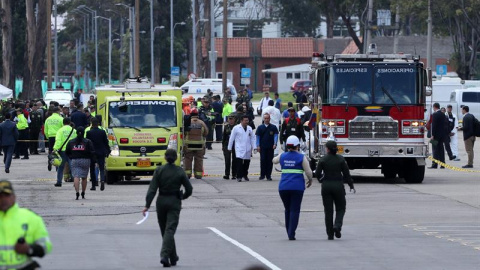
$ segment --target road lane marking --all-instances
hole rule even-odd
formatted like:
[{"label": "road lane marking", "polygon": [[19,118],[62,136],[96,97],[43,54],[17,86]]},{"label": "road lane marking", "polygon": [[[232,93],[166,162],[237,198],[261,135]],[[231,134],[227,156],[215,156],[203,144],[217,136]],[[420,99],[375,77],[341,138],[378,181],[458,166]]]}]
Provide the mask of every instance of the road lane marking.
[{"label": "road lane marking", "polygon": [[223,233],[217,229],[213,227],[206,227],[209,229],[219,236],[236,246],[243,250],[261,262],[268,267],[273,270],[280,270],[282,269],[278,267],[256,252],[232,238]]}]

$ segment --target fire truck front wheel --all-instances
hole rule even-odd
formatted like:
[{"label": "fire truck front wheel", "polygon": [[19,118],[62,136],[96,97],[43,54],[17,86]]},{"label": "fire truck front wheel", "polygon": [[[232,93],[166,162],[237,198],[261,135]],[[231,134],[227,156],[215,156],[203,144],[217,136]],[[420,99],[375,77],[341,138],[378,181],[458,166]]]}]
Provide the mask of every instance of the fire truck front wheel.
[{"label": "fire truck front wheel", "polygon": [[416,161],[416,160],[412,159],[404,163],[404,174],[405,172],[404,178],[406,183],[422,183],[424,178],[425,170],[425,166],[419,166]]}]

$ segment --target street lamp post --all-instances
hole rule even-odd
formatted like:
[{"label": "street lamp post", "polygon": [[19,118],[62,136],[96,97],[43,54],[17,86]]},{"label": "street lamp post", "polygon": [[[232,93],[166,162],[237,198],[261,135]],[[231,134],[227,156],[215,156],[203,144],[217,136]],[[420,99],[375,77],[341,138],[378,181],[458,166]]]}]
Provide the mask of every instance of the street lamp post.
[{"label": "street lamp post", "polygon": [[[162,29],[166,28],[162,25],[163,26],[157,26],[153,29],[153,33],[155,34],[155,31],[158,29]],[[152,76],[154,76],[154,63],[152,66]],[[153,35],[152,42],[152,48],[154,45],[154,40],[155,36]],[[151,56],[153,62],[154,60],[154,55],[153,51],[154,52],[152,49],[152,55]],[[152,78],[152,84],[155,84],[155,80],[154,82]]]},{"label": "street lamp post", "polygon": [[54,76],[55,84],[55,88],[56,90],[59,85],[58,76],[58,44],[57,25],[57,2],[58,1],[54,0],[53,5],[54,3],[54,15],[53,13],[54,19]]},{"label": "street lamp post", "polygon": [[[87,52],[87,39],[90,38],[89,31],[89,25],[88,20],[89,13],[85,13],[84,11],[78,9],[74,9],[73,12],[83,16],[84,18],[84,39],[83,37],[84,45],[83,43],[84,54],[88,53]],[[88,79],[89,77],[87,71],[87,67],[85,64],[83,68],[84,70],[84,86],[85,90],[89,89]],[[81,56],[79,56],[79,61],[81,61]]]},{"label": "street lamp post", "polygon": [[173,52],[174,36],[174,30],[177,25],[184,25],[187,23],[183,22],[179,22],[174,24],[171,30],[171,40],[170,53],[171,51],[170,60],[170,66],[173,67],[174,65],[174,56]]},{"label": "street lamp post", "polygon": [[109,9],[106,10],[106,11],[115,13],[116,14],[120,17],[120,74],[119,81],[122,82],[123,80],[124,75],[123,72],[124,52],[123,46],[124,28],[124,17],[119,13],[113,10]]},{"label": "street lamp post", "polygon": [[[111,84],[111,53],[112,49],[111,32],[111,18],[107,18],[102,16],[96,16],[96,18],[100,18],[106,20],[108,20],[109,24],[109,38],[108,42],[109,64],[108,73],[109,71],[108,79],[108,83]],[[97,26],[97,23],[96,24]]]},{"label": "street lamp post", "polygon": [[98,86],[98,61],[98,38],[97,19],[96,21],[97,14],[96,10],[94,10],[84,5],[81,5],[76,8],[78,9],[83,9],[93,14],[92,19],[93,24],[94,22],[94,27],[95,51],[95,68],[96,76],[95,85]]},{"label": "street lamp post", "polygon": [[155,83],[154,61],[154,30],[155,32],[153,25],[153,0],[150,0],[150,44],[151,55],[150,59],[151,65],[151,85],[153,86]]},{"label": "street lamp post", "polygon": [[129,77],[132,78],[134,77],[134,54],[133,56],[134,46],[133,37],[135,33],[134,20],[134,16],[135,12],[134,7],[121,3],[117,3],[116,6],[122,6],[129,9],[129,30],[130,34],[129,45]]}]

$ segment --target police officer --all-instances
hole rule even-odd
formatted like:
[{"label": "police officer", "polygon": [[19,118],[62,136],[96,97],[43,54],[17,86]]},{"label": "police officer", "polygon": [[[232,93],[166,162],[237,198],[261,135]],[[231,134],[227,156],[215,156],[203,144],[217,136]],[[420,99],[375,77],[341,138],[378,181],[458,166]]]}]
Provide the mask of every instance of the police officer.
[{"label": "police officer", "polygon": [[2,247],[0,250],[0,269],[37,269],[38,263],[31,259],[34,257],[41,257],[51,252],[52,246],[44,223],[41,217],[28,209],[19,207],[16,201],[16,197],[12,185],[9,181],[3,180],[0,183],[0,246]]},{"label": "police officer", "polygon": [[[44,133],[48,140],[49,154],[53,153],[53,148],[55,144],[56,135],[57,131],[63,127],[63,118],[60,114],[60,108],[56,107],[52,107],[52,115],[47,118],[44,125]],[[51,165],[52,164],[48,163],[48,170],[51,171]]]},{"label": "police officer", "polygon": [[[193,188],[187,177],[184,170],[174,164],[177,158],[176,150],[168,149],[165,153],[166,164],[156,168],[146,196],[146,204],[143,210],[143,216],[147,212],[156,194],[157,190],[160,192],[156,202],[157,216],[163,240],[160,257],[161,257],[161,263],[165,267],[176,264],[179,259],[176,250],[174,235],[178,225],[181,208],[181,200],[188,198],[192,193]],[[181,186],[185,188],[185,194],[180,190]]]},{"label": "police officer", "polygon": [[308,179],[306,186],[311,187],[313,174],[310,168],[309,163],[305,156],[298,152],[300,144],[299,139],[295,136],[291,135],[286,141],[286,144],[288,151],[277,156],[273,159],[273,163],[276,164],[280,163],[282,169],[282,173],[279,185],[279,194],[285,207],[285,226],[289,240],[296,240],[295,233],[299,219],[301,204],[305,188],[305,181],[303,175],[304,172]]},{"label": "police officer", "polygon": [[[343,156],[336,154],[337,150],[337,145],[335,141],[328,141],[325,146],[326,146],[327,155],[321,158],[318,163],[316,169],[316,176],[322,183],[322,189],[321,193],[324,207],[326,232],[328,236],[328,240],[334,240],[334,236],[341,239],[341,231],[346,207],[346,203],[344,185],[343,181],[346,180],[350,188],[350,192],[356,193],[350,174],[348,166]],[[334,223],[333,216],[334,206],[335,205],[336,216]]]},{"label": "police officer", "polygon": [[276,126],[270,123],[270,114],[266,113],[263,116],[264,123],[257,128],[256,135],[256,144],[257,150],[260,154],[260,163],[261,167],[259,180],[263,180],[267,177],[267,181],[272,181],[271,174],[273,167],[272,160],[274,156],[274,152],[276,148],[278,139],[278,130]]},{"label": "police officer", "polygon": [[231,134],[233,129],[236,124],[236,115],[235,113],[231,113],[228,117],[228,121],[224,128],[222,140],[222,150],[224,155],[225,167],[225,174],[222,179],[229,180],[230,170],[231,167],[232,180],[236,180],[237,169],[236,171],[235,153],[235,149],[233,145],[232,150],[233,151],[228,151],[228,145]]},{"label": "police officer", "polygon": [[29,124],[30,130],[30,154],[33,155],[38,155],[38,148],[39,142],[38,144],[39,135],[41,128],[43,124],[43,117],[41,111],[38,110],[38,107],[36,103],[33,103],[32,111],[29,113],[30,125]]},{"label": "police officer", "polygon": [[[28,122],[24,115],[23,111],[20,107],[16,110],[17,116],[16,114],[17,120],[17,127],[19,134],[18,140],[28,140],[29,138],[29,127]],[[23,141],[19,142],[17,142],[15,153],[15,157],[12,159],[19,159],[20,155],[24,155],[22,159],[29,159],[28,150],[28,143]]]},{"label": "police officer", "polygon": [[184,144],[185,144],[185,153],[184,166],[186,174],[190,179],[192,172],[192,164],[194,161],[194,175],[196,179],[202,179],[203,171],[203,157],[205,154],[205,139],[209,133],[209,129],[203,121],[199,119],[199,113],[197,109],[193,108],[190,113],[191,119],[190,126],[186,128]]},{"label": "police officer", "polygon": [[[296,115],[295,109],[293,107],[289,107],[291,108],[288,108],[289,117],[285,119],[283,123],[282,124],[280,134],[280,143],[282,144],[286,141],[289,136],[294,135],[303,141],[303,143],[306,141],[305,136],[304,130],[300,119]],[[284,148],[283,145],[282,148]]]}]

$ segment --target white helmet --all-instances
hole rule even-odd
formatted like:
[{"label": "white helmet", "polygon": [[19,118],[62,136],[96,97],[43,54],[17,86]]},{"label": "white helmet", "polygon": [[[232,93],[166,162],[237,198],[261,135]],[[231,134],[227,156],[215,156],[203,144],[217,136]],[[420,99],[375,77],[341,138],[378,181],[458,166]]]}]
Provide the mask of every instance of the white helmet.
[{"label": "white helmet", "polygon": [[292,146],[294,147],[299,146],[300,142],[298,138],[298,137],[294,136],[296,135],[292,135],[288,137],[286,142],[287,148],[288,146]]}]

